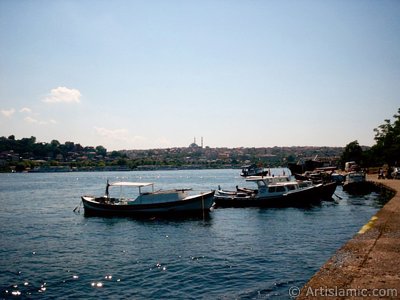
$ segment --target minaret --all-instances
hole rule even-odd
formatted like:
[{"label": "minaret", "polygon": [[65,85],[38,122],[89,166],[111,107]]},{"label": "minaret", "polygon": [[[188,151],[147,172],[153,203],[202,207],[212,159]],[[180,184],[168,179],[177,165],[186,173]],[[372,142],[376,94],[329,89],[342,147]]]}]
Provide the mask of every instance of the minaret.
[{"label": "minaret", "polygon": [[203,137],[201,137],[201,148],[203,148]]}]

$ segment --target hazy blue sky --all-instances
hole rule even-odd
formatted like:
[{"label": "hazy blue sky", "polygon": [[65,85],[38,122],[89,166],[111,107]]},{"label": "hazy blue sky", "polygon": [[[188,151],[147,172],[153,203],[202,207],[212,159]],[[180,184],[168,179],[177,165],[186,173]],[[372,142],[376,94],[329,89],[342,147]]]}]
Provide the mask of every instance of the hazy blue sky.
[{"label": "hazy blue sky", "polygon": [[339,0],[335,1],[201,0],[119,1],[78,0],[62,1],[26,1],[0,0],[0,136],[14,135],[19,138],[35,136],[38,141],[49,142],[55,138],[62,143],[69,141],[93,146],[102,145],[109,150],[163,148],[189,145],[196,136],[198,143],[203,135],[205,146],[218,147],[307,146],[343,146],[355,140],[364,145],[373,145],[374,129],[395,114],[400,106],[400,1]]}]

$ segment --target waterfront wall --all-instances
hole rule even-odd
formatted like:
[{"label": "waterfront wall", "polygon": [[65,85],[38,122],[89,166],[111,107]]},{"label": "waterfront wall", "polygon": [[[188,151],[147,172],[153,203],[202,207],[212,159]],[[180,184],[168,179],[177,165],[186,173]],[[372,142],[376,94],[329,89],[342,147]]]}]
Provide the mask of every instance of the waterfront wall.
[{"label": "waterfront wall", "polygon": [[393,196],[376,215],[372,217],[368,223],[363,226],[355,236],[337,251],[333,257],[329,259],[301,290],[298,299],[400,299],[400,192],[400,180],[378,180],[376,176],[368,176],[368,180],[384,193]]}]

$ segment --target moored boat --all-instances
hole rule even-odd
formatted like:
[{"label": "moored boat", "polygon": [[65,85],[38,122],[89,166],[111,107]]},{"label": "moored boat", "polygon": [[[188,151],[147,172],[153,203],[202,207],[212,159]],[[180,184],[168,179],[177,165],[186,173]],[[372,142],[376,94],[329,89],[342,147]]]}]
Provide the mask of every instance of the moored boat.
[{"label": "moored boat", "polygon": [[[182,189],[162,190],[154,191],[154,183],[130,182],[119,182],[109,183],[107,182],[105,195],[100,197],[90,196],[81,196],[86,215],[124,215],[141,217],[142,216],[154,216],[159,215],[170,216],[183,215],[204,214],[209,212],[214,202],[214,191],[210,191],[194,195],[187,194],[190,189]],[[113,187],[131,187],[138,188],[138,197],[130,198],[120,196],[116,197],[110,196],[109,189]]]},{"label": "moored boat", "polygon": [[364,172],[360,171],[352,171],[352,172],[347,173],[345,181],[343,185],[343,190],[350,194],[359,195],[367,194],[373,191],[373,185],[369,184],[371,183],[366,180],[366,175]]},{"label": "moored boat", "polygon": [[219,189],[215,195],[215,204],[217,208],[220,207],[303,207],[319,203],[322,199],[330,200],[336,188],[336,183],[322,184],[314,184],[310,181],[299,181],[291,180],[289,176],[255,176],[246,178],[246,182],[251,182],[256,184],[258,188],[252,189],[236,187],[236,191],[226,191]]},{"label": "moored boat", "polygon": [[345,176],[341,174],[334,172],[336,171],[336,167],[325,167],[321,168],[316,168],[315,170],[311,171],[307,171],[301,174],[298,173],[294,173],[295,178],[298,180],[311,180],[314,184],[323,183],[328,183],[334,181],[338,184],[343,184],[344,180],[345,180]]},{"label": "moored boat", "polygon": [[332,200],[332,198],[335,192],[338,185],[338,182],[334,181],[330,181],[332,182],[327,182],[322,184],[322,185],[319,189],[319,194],[321,199],[327,201]]}]

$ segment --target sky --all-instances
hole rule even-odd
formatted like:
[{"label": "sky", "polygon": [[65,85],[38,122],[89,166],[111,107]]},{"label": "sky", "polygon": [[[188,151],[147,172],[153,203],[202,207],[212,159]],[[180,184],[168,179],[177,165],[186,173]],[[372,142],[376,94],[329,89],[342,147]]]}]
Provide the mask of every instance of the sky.
[{"label": "sky", "polygon": [[205,147],[344,146],[356,139],[360,145],[372,146],[374,142],[374,129],[392,117],[400,107],[400,0],[348,0],[305,1],[283,0],[185,0],[113,1],[89,0],[27,1],[0,0],[0,137],[13,135],[18,139],[34,136],[38,142],[69,141],[86,146],[103,146],[109,150],[187,147],[196,136],[198,145],[202,136]]}]

